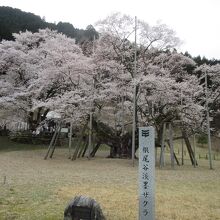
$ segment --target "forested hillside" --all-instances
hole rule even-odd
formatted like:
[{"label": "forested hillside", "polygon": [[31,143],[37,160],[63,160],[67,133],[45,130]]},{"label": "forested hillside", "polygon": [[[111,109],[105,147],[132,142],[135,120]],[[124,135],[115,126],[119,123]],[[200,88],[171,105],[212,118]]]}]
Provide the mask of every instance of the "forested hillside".
[{"label": "forested hillside", "polygon": [[25,31],[27,30],[33,32],[37,32],[39,28],[40,29],[49,28],[54,30],[58,30],[58,32],[61,32],[69,37],[74,38],[75,38],[77,42],[82,42],[86,40],[91,40],[95,36],[97,39],[98,35],[98,34],[91,24],[87,26],[86,30],[80,29],[75,28],[73,25],[67,22],[59,22],[58,24],[50,23],[46,22],[45,20],[41,19],[41,17],[31,13],[24,12],[19,9],[15,9],[10,7],[0,7],[0,41],[3,39],[9,40],[13,40],[14,38],[11,33],[17,33],[21,31]]},{"label": "forested hillside", "polygon": [[[61,22],[61,21],[56,24],[47,22],[39,16],[32,13],[28,13],[15,8],[7,7],[0,7],[0,42],[2,39],[11,40],[15,40],[11,33],[17,33],[21,31],[25,31],[27,30],[33,32],[38,32],[39,29],[49,28],[53,30],[57,30],[57,31],[66,35],[67,36],[75,39],[77,43],[80,43],[84,52],[89,53],[86,51],[84,51],[84,47],[88,45],[84,42],[93,40],[94,36],[97,40],[98,36],[98,33],[92,25],[88,25],[85,30],[76,28],[69,22]],[[198,57],[193,57],[187,52],[185,52],[184,55],[192,59],[199,65],[205,64],[209,65],[213,65],[220,64],[220,60],[214,59],[210,60],[205,57],[196,56]]]}]

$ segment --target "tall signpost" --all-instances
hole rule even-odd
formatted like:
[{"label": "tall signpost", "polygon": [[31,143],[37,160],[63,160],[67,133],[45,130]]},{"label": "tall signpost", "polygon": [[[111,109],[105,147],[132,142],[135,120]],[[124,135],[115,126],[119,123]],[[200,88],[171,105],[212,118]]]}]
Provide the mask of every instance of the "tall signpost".
[{"label": "tall signpost", "polygon": [[139,220],[155,220],[155,188],[154,190],[155,182],[155,132],[153,127],[140,127],[139,130]]}]

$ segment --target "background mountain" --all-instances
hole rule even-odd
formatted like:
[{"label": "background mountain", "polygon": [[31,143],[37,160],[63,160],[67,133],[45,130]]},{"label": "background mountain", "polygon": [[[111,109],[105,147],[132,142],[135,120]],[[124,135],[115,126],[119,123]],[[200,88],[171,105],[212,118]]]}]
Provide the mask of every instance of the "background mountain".
[{"label": "background mountain", "polygon": [[39,28],[40,29],[49,28],[55,30],[64,34],[68,36],[68,37],[75,38],[77,43],[81,43],[85,41],[91,40],[95,37],[98,38],[98,33],[92,25],[88,25],[86,29],[86,30],[76,28],[71,24],[67,22],[59,22],[58,24],[50,23],[47,22],[39,16],[36,15],[32,13],[28,13],[20,10],[21,9],[17,9],[9,7],[3,7],[5,6],[1,7],[0,8],[0,41],[3,39],[8,40],[12,40],[14,39],[12,35],[12,33],[17,33],[21,31],[25,31],[27,30],[33,32],[37,32]]},{"label": "background mountain", "polygon": [[[92,25],[88,25],[86,29],[79,29],[74,27],[71,23],[65,22],[60,22],[57,24],[47,22],[39,16],[32,13],[25,12],[18,9],[2,6],[4,7],[0,7],[0,41],[4,39],[7,40],[14,40],[12,33],[17,33],[21,31],[25,31],[27,30],[32,32],[36,32],[40,29],[49,28],[53,30],[57,30],[59,32],[64,34],[69,37],[74,38],[78,44],[80,44],[83,50],[84,54],[88,55],[91,54],[91,46],[89,42],[93,40],[95,35],[96,40],[98,37],[98,33]],[[209,65],[213,65],[220,64],[220,60],[212,59],[211,60],[204,57],[196,56],[198,57],[193,57],[187,52],[185,52],[184,55],[192,59],[199,65],[205,64]]]}]

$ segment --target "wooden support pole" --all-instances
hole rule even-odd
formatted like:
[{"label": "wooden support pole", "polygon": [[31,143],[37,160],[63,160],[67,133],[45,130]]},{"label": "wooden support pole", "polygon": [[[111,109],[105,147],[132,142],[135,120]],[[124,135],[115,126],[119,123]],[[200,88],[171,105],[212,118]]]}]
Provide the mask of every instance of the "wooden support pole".
[{"label": "wooden support pole", "polygon": [[[175,152],[173,152],[174,161],[176,161],[176,163],[177,165],[180,166],[180,164],[179,161],[175,153]],[[170,145],[170,142],[168,141],[169,148],[171,149],[171,145]],[[171,150],[170,151],[171,151]]]},{"label": "wooden support pole", "polygon": [[174,158],[178,166],[180,166],[179,160],[178,159],[175,153],[174,154]]},{"label": "wooden support pole", "polygon": [[164,123],[163,126],[163,128],[161,140],[161,146],[160,161],[160,168],[164,166],[165,166],[165,143],[164,139],[165,141],[166,129],[166,123]]},{"label": "wooden support pole", "polygon": [[54,141],[56,137],[58,129],[58,127],[57,127],[50,142],[47,152],[44,158],[46,160],[48,156],[52,146],[53,146]]},{"label": "wooden support pole", "polygon": [[83,138],[84,135],[87,127],[87,123],[86,123],[83,128],[82,132],[76,146],[75,151],[73,154],[71,159],[74,160],[76,160],[78,153],[78,152],[80,148],[80,143],[82,142]]},{"label": "wooden support pole", "polygon": [[173,138],[173,131],[171,123],[169,123],[169,136],[170,150],[171,162],[171,166],[174,170],[174,153]]},{"label": "wooden support pole", "polygon": [[51,158],[52,158],[55,150],[57,141],[61,131],[62,125],[61,127],[61,122],[60,122],[58,130],[54,143],[50,157]]},{"label": "wooden support pole", "polygon": [[199,164],[197,162],[194,158],[194,154],[189,140],[187,136],[185,131],[183,130],[182,132],[185,142],[187,148],[190,158],[192,165],[194,165],[194,162],[197,166]]},{"label": "wooden support pole", "polygon": [[183,166],[184,164],[184,140],[182,137],[181,142],[181,162]]},{"label": "wooden support pole", "polygon": [[85,149],[88,147],[88,141],[84,142],[81,143],[81,148],[78,154],[78,158],[80,158]]},{"label": "wooden support pole", "polygon": [[91,153],[91,157],[94,157],[97,151],[101,145],[100,143],[97,143],[92,152]]},{"label": "wooden support pole", "polygon": [[[82,156],[83,157],[84,157],[86,152],[88,148],[88,143],[87,141],[83,151]],[[90,154],[91,156],[91,153]]]},{"label": "wooden support pole", "polygon": [[193,134],[193,147],[194,161],[194,167],[196,167],[196,143],[195,134]]},{"label": "wooden support pole", "polygon": [[69,160],[71,158],[71,154],[72,142],[72,131],[73,127],[73,123],[71,120],[70,124],[70,128],[69,137]]},{"label": "wooden support pole", "polygon": [[92,121],[93,115],[91,111],[90,113],[89,128],[89,133],[88,148],[88,155],[87,156],[89,160],[91,152],[92,148],[91,150],[92,146]]},{"label": "wooden support pole", "polygon": [[78,140],[76,146],[76,147],[71,159],[74,160],[76,160],[79,150],[81,145],[82,135],[81,135]]}]

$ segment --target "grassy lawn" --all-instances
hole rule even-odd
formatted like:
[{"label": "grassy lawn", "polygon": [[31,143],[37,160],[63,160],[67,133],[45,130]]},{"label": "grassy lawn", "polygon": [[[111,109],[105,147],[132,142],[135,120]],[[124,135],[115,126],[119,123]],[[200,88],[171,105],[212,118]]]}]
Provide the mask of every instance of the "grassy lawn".
[{"label": "grassy lawn", "polygon": [[[78,195],[87,195],[96,199],[100,204],[107,219],[112,220],[132,220],[137,219],[138,213],[138,172],[137,161],[134,168],[130,160],[120,159],[106,159],[107,152],[101,151],[97,157],[89,161],[86,159],[79,159],[71,162],[68,158],[68,149],[57,148],[53,159],[43,160],[46,151],[46,147],[42,148],[35,146],[33,151],[31,146],[24,145],[18,150],[18,145],[14,146],[13,150],[7,150],[3,149],[3,141],[0,140],[0,181],[0,219],[41,220],[54,220],[63,219],[63,212],[69,200]],[[214,170],[209,170],[208,160],[202,159],[199,160],[199,167],[193,169],[187,156],[185,159],[185,165],[171,170],[167,152],[166,167],[161,170],[156,168],[156,220],[189,220],[193,219],[210,220],[220,220],[220,160],[213,161]]]}]

